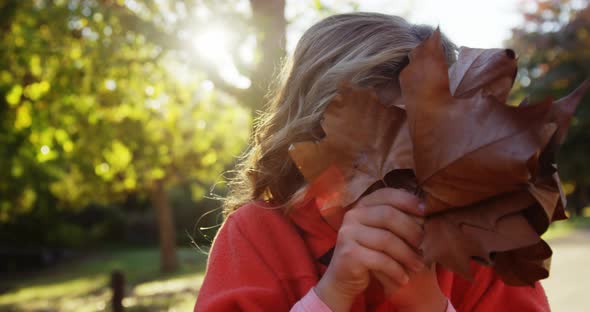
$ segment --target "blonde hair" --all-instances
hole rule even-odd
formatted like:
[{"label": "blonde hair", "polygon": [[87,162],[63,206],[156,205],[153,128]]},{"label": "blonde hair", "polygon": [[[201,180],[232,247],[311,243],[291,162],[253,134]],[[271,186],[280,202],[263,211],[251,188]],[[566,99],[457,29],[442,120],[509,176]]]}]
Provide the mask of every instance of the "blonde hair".
[{"label": "blonde hair", "polygon": [[[400,71],[407,63],[409,52],[421,42],[430,36],[434,30],[431,26],[410,24],[400,17],[375,13],[351,13],[331,16],[315,24],[304,33],[297,45],[293,55],[284,65],[266,111],[256,120],[252,144],[237,168],[237,176],[230,181],[228,195],[224,203],[224,213],[228,214],[246,203],[256,200],[263,200],[283,208],[306,183],[288,155],[288,147],[295,142],[321,138],[320,120],[323,110],[335,94],[340,83],[344,81],[363,86],[381,88],[395,82]],[[443,43],[449,65],[456,59],[456,46],[443,35]]]}]

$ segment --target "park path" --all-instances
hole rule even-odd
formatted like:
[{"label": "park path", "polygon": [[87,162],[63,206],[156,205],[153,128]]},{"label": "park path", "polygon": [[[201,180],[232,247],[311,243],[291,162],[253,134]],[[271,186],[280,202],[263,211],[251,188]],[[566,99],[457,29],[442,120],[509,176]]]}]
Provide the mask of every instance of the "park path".
[{"label": "park path", "polygon": [[554,239],[549,241],[553,251],[550,277],[542,282],[550,302],[551,307],[553,312],[586,312],[590,311],[590,230],[578,230],[564,237]]}]

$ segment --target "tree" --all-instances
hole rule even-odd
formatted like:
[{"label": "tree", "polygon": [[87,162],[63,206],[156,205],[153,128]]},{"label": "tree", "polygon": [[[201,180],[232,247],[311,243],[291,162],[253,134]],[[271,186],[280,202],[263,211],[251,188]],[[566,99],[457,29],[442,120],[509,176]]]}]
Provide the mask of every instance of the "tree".
[{"label": "tree", "polygon": [[[64,208],[81,209],[91,202],[106,203],[121,201],[130,195],[149,198],[157,211],[160,235],[162,269],[169,271],[176,267],[174,226],[167,189],[179,183],[191,183],[194,197],[201,198],[207,186],[215,182],[244,146],[251,126],[251,117],[264,106],[266,93],[286,49],[286,0],[213,1],[65,0],[11,1],[0,3],[1,50],[0,63],[0,144],[6,147],[0,157],[0,222],[9,222],[11,216],[57,204]],[[307,4],[318,17],[338,11],[318,1]],[[341,9],[354,9],[356,4],[347,2]],[[242,51],[251,56],[249,61],[240,56]]]},{"label": "tree", "polygon": [[3,221],[8,221],[11,215],[39,208],[48,197],[56,198],[63,207],[79,209],[91,202],[107,203],[122,200],[129,194],[138,193],[150,197],[157,211],[160,233],[162,269],[170,272],[176,268],[174,227],[166,191],[169,186],[186,181],[193,182],[195,196],[202,196],[206,187],[214,182],[224,168],[243,147],[250,128],[249,113],[232,98],[215,90],[205,74],[198,72],[189,76],[186,70],[184,80],[177,79],[182,67],[173,56],[177,51],[148,42],[144,33],[126,31],[123,20],[117,15],[121,8],[88,1],[38,1],[9,3],[1,12],[9,18],[3,19],[0,95],[0,103],[3,152],[0,191],[2,195],[1,214]]},{"label": "tree", "polygon": [[[519,92],[533,95],[538,98],[546,96],[560,97],[571,91],[585,79],[590,78],[590,3],[586,1],[574,1],[564,0],[560,1],[539,0],[531,1],[523,8],[524,22],[521,26],[513,30],[513,37],[506,43],[520,54],[519,62],[521,67],[519,73]],[[559,154],[560,171],[570,189],[575,185],[570,204],[576,214],[580,214],[582,208],[590,203],[590,165],[587,160],[590,151],[590,147],[587,143],[590,139],[590,97],[586,96],[580,105],[574,118],[566,141]]]}]

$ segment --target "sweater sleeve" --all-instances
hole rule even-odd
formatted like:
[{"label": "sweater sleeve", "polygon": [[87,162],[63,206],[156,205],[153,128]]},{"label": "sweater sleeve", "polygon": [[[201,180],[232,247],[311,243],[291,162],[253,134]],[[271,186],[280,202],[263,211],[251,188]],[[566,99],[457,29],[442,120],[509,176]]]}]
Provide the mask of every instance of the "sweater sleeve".
[{"label": "sweater sleeve", "polygon": [[279,280],[273,271],[265,261],[265,258],[251,240],[241,230],[238,222],[230,216],[224,223],[217,235],[210,252],[206,274],[198,296],[194,311],[289,311],[289,303],[286,295]]},{"label": "sweater sleeve", "polygon": [[[332,311],[316,294],[314,289],[311,289],[308,293],[291,308],[290,312],[330,312]],[[456,311],[449,299],[445,312],[456,312]]]},{"label": "sweater sleeve", "polygon": [[448,300],[447,307],[445,312],[457,312],[456,310],[450,301],[451,300]]},{"label": "sweater sleeve", "polygon": [[543,288],[539,282],[535,283],[533,287],[526,286],[518,287],[506,285],[492,269],[488,267],[480,266],[472,285],[468,290],[459,296],[452,298],[455,307],[458,312],[470,312],[513,311],[523,311],[550,312],[549,304]]},{"label": "sweater sleeve", "polygon": [[332,312],[332,310],[318,297],[313,288],[291,308],[290,312]]}]

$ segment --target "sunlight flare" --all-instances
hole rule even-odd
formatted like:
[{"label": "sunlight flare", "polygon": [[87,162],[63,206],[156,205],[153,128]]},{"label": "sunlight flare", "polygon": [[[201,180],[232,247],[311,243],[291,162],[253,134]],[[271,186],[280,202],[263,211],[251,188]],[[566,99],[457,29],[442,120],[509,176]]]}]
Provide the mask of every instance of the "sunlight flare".
[{"label": "sunlight flare", "polygon": [[[239,88],[245,89],[250,87],[251,83],[249,79],[241,74],[236,67],[231,52],[231,43],[230,32],[222,27],[218,26],[203,29],[197,34],[192,37],[191,44],[194,51],[201,60],[213,66],[219,73],[222,78],[228,82]],[[241,51],[241,56],[248,53]],[[246,55],[245,57],[253,58],[253,56]]]},{"label": "sunlight flare", "polygon": [[229,32],[221,27],[213,27],[209,29],[205,29],[194,37],[192,41],[192,47],[200,56],[213,63],[217,63],[227,56],[230,45],[229,38]]}]

